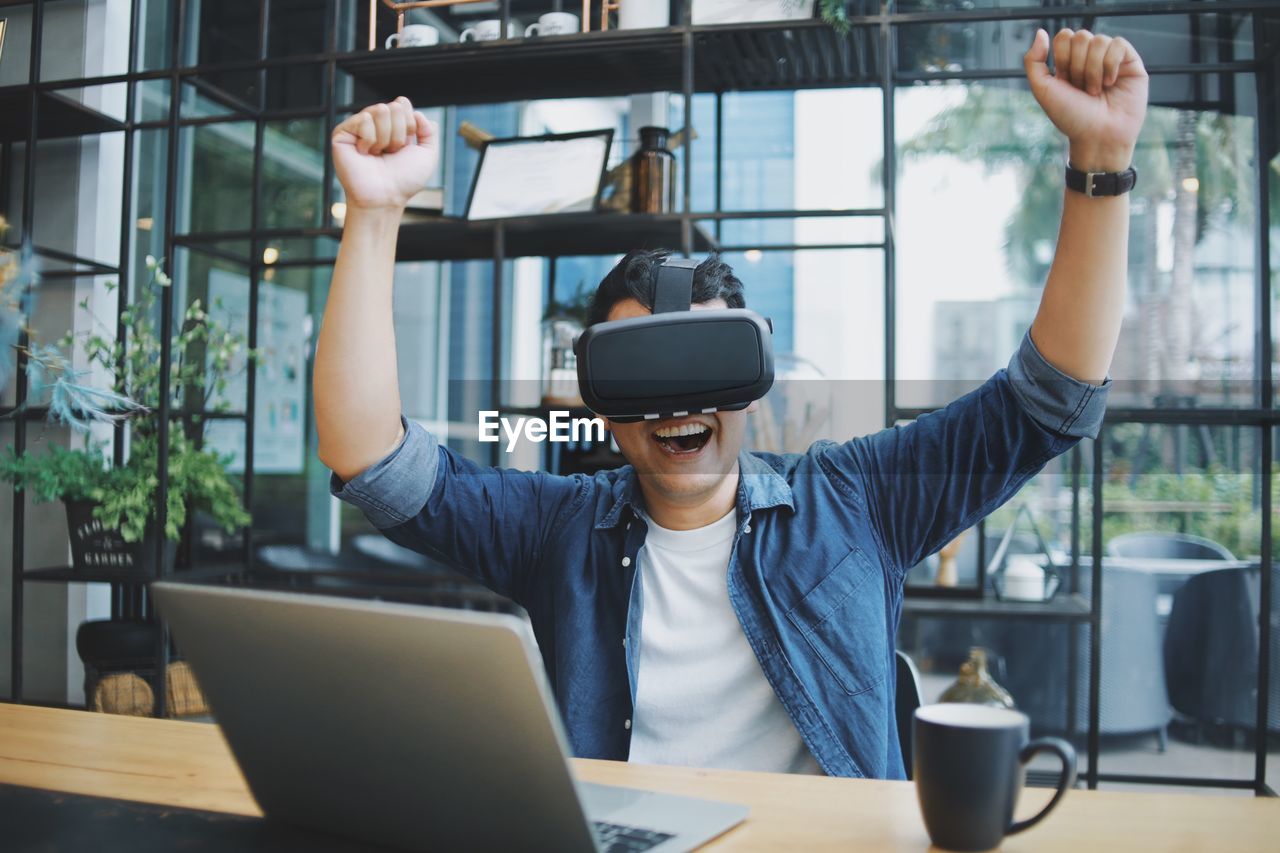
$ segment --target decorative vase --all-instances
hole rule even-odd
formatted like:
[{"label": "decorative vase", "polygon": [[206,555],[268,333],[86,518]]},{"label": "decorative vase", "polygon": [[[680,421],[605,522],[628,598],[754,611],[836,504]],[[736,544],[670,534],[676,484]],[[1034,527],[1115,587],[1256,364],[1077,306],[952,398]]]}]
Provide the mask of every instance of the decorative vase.
[{"label": "decorative vase", "polygon": [[989,675],[987,661],[987,651],[979,647],[972,647],[968,660],[961,665],[957,680],[941,695],[939,702],[972,703],[1012,709],[1016,706],[1011,695]]}]

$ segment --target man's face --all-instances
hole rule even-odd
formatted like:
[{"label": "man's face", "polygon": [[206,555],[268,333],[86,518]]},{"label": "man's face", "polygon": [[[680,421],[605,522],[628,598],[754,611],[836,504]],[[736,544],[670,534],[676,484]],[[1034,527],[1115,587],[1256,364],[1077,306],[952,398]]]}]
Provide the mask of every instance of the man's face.
[{"label": "man's face", "polygon": [[[745,410],[642,421],[633,423],[608,423],[613,435],[626,460],[635,467],[645,485],[660,497],[673,503],[691,505],[712,496],[725,477],[732,473],[743,443],[748,413],[756,409],[755,403]],[[629,319],[648,315],[652,312],[633,297],[615,303],[607,317],[609,321]],[[707,302],[693,304],[693,310],[728,308],[724,300],[718,298]]]}]

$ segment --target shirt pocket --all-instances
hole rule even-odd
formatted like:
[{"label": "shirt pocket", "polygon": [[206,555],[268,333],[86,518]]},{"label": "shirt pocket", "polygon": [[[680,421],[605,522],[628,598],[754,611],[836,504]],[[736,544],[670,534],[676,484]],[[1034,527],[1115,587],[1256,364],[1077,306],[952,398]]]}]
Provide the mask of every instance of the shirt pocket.
[{"label": "shirt pocket", "polygon": [[885,679],[885,646],[887,634],[883,586],[878,580],[884,576],[859,548],[855,548],[821,579],[786,615],[847,695],[856,695],[872,689]]}]

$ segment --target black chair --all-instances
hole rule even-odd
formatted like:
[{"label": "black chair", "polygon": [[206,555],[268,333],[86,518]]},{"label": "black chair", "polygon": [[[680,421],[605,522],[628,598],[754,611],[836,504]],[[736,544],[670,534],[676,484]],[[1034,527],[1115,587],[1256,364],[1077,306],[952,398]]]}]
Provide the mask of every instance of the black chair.
[{"label": "black chair", "polygon": [[[1190,578],[1174,596],[1164,643],[1164,660],[1171,704],[1178,712],[1202,724],[1229,727],[1237,730],[1256,731],[1257,721],[1261,574],[1259,568],[1231,568],[1204,572]],[[1267,730],[1280,732],[1280,656],[1275,654],[1275,636],[1280,636],[1280,613],[1272,612],[1273,651],[1270,661],[1269,697]]]},{"label": "black chair", "polygon": [[1206,538],[1188,534],[1160,531],[1128,533],[1113,537],[1107,544],[1107,554],[1114,557],[1131,558],[1179,559],[1236,560],[1235,556],[1225,546]]},{"label": "black chair", "polygon": [[912,724],[914,711],[922,705],[922,697],[919,674],[910,657],[900,650],[896,650],[896,663],[895,713],[902,756],[907,779],[911,779],[913,775],[913,757]]}]

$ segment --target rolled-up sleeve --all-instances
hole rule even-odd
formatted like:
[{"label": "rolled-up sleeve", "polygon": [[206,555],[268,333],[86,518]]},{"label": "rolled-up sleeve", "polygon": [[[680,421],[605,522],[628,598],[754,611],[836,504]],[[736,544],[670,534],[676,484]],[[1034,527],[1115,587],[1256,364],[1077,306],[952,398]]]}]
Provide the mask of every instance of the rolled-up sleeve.
[{"label": "rolled-up sleeve", "polygon": [[1100,386],[1073,378],[1050,364],[1039,351],[1027,331],[1008,366],[1008,374],[1013,392],[1026,412],[1043,426],[1061,435],[1079,438],[1096,438],[1100,431],[1112,382],[1109,376]]},{"label": "rolled-up sleeve", "polygon": [[437,439],[422,426],[401,417],[406,434],[400,444],[385,457],[348,482],[344,482],[335,474],[331,475],[330,490],[334,496],[359,508],[374,526],[383,530],[400,525],[418,515],[427,501],[435,485],[439,456]]}]

